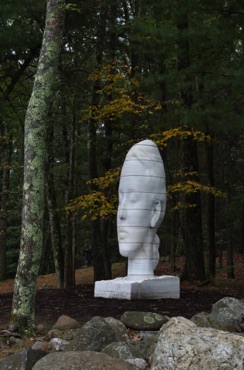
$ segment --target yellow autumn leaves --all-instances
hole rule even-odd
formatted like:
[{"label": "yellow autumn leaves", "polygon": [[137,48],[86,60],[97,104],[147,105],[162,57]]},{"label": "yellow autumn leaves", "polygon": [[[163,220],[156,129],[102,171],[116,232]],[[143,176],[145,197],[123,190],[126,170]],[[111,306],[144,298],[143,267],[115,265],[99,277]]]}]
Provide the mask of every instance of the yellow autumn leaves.
[{"label": "yellow autumn leaves", "polygon": [[157,110],[161,109],[161,105],[158,102],[138,93],[139,82],[130,75],[130,68],[126,65],[121,67],[119,70],[113,65],[108,65],[90,76],[90,81],[99,81],[100,88],[97,89],[96,94],[99,95],[99,103],[96,105],[91,105],[86,109],[82,111],[82,121],[92,119],[96,122],[112,121],[117,120],[122,117],[126,113],[132,113],[140,116],[145,113],[152,114]]}]

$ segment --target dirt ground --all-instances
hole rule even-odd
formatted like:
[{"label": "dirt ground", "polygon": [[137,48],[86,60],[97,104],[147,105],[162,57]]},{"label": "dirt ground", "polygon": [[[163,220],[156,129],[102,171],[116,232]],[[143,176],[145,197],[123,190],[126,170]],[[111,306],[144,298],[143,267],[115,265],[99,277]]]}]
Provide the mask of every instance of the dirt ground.
[{"label": "dirt ground", "polygon": [[[137,301],[119,300],[99,298],[94,298],[93,270],[91,267],[78,269],[76,272],[76,285],[68,289],[57,289],[55,274],[40,276],[37,283],[36,308],[36,324],[43,324],[47,327],[51,327],[57,320],[60,315],[64,314],[78,320],[81,324],[86,322],[95,316],[120,318],[121,314],[129,310],[148,311],[155,312],[172,317],[175,316],[183,316],[190,319],[194,314],[203,311],[210,312],[212,304],[224,297],[229,296],[244,300],[244,255],[235,255],[235,280],[226,280],[226,272],[225,261],[223,261],[223,267],[218,267],[217,277],[214,283],[204,284],[181,282],[181,299],[143,300]],[[11,309],[14,280],[7,280],[0,283],[0,335],[4,336],[9,323]],[[14,353],[32,347],[36,337],[31,338],[23,338],[19,344],[9,345],[0,349],[0,361],[4,358]],[[113,265],[113,277],[124,276],[125,272],[125,263],[118,263]],[[170,274],[169,262],[165,261],[159,264],[157,271],[157,275]],[[183,264],[181,258],[177,262],[177,268],[176,275],[180,275]]]},{"label": "dirt ground", "polygon": [[[189,318],[195,314],[202,311],[209,312],[213,303],[226,296],[231,296],[240,299],[244,299],[244,255],[235,255],[235,280],[226,280],[226,267],[219,267],[216,282],[209,284],[201,285],[196,282],[194,283],[181,282],[181,299],[144,300],[137,301],[97,298],[94,297],[94,291],[92,267],[78,269],[76,272],[76,286],[68,289],[56,289],[56,279],[54,274],[39,277],[36,301],[36,322],[51,325],[55,323],[59,316],[63,314],[68,315],[82,323],[86,322],[94,316],[100,316],[104,317],[109,316],[119,318],[121,314],[128,310],[150,311],[170,316],[182,316]],[[7,327],[11,310],[13,285],[13,280],[8,280],[0,283],[0,330]],[[125,267],[123,263],[118,263],[113,265],[113,277],[122,276],[125,271]],[[169,264],[166,262],[162,262],[157,270],[157,275],[169,274]],[[181,270],[181,264],[179,260],[177,272],[179,274]]]}]

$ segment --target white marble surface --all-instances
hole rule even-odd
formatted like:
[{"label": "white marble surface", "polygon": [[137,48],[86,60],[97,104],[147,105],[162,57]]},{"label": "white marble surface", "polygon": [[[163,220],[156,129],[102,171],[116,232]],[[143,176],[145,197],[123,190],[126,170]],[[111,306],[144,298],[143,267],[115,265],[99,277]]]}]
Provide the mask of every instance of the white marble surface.
[{"label": "white marble surface", "polygon": [[122,278],[118,278],[111,280],[103,280],[95,282],[95,291],[94,296],[112,299],[125,299],[129,300],[138,299],[164,299],[168,298],[179,299],[180,297],[180,280],[178,277],[165,275],[158,277],[154,276],[150,278],[146,279],[141,278],[137,280],[131,280],[126,277]]},{"label": "white marble surface", "polygon": [[164,165],[157,146],[150,140],[145,140],[138,143],[131,148],[126,156],[121,172],[119,188],[119,204],[117,216],[117,227],[119,250],[121,255],[128,258],[128,275],[138,276],[145,275],[145,278],[154,275],[154,270],[157,265],[159,258],[158,250],[159,246],[159,239],[157,235],[157,231],[164,217],[166,205],[166,191]]},{"label": "white marble surface", "polygon": [[95,297],[113,298],[122,299],[145,299],[180,298],[180,281],[178,277],[172,276],[167,276],[155,277],[154,272],[159,260],[159,253],[158,251],[160,242],[157,231],[165,215],[166,203],[166,189],[164,165],[157,146],[150,140],[145,140],[138,143],[131,148],[126,156],[121,172],[119,188],[119,204],[117,216],[117,227],[119,250],[121,255],[128,258],[128,269],[126,277],[111,280],[97,281],[95,284]]}]

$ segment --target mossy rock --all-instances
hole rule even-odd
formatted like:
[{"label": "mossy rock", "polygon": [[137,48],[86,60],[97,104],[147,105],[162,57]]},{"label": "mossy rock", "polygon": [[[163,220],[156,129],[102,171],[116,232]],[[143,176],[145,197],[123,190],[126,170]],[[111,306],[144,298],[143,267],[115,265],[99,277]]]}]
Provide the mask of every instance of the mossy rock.
[{"label": "mossy rock", "polygon": [[168,321],[167,317],[164,316],[156,313],[150,312],[131,311],[127,311],[122,315],[120,319],[122,323],[123,323],[129,328],[136,330],[149,330],[147,331],[159,330],[162,326],[164,324]]}]

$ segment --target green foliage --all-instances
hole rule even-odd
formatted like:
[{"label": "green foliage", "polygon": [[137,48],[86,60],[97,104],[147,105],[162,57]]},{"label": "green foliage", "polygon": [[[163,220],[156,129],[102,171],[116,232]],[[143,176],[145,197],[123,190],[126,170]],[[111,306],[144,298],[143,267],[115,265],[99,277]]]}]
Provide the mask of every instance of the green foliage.
[{"label": "green foliage", "polygon": [[[53,149],[54,155],[51,171],[54,177],[54,190],[57,197],[57,207],[61,222],[61,233],[64,240],[66,224],[64,208],[66,204],[68,187],[69,148],[73,145],[75,149],[74,200],[67,209],[80,214],[83,221],[77,224],[76,231],[81,246],[88,238],[89,222],[100,217],[113,220],[117,207],[117,190],[119,171],[127,149],[137,141],[147,138],[154,140],[161,150],[165,162],[168,185],[168,211],[172,210],[163,231],[178,236],[178,224],[173,222],[174,215],[178,214],[183,228],[186,224],[181,211],[189,207],[185,201],[189,194],[203,194],[202,206],[203,224],[206,225],[208,214],[206,195],[211,194],[215,196],[217,212],[215,230],[218,245],[226,246],[227,234],[231,233],[233,244],[240,249],[243,244],[243,166],[244,48],[242,3],[237,1],[205,1],[145,0],[137,7],[138,2],[118,1],[98,2],[94,0],[83,2],[75,0],[66,4],[66,28],[59,68],[59,77],[52,100],[52,106],[47,122],[54,127]],[[0,6],[0,42],[1,46],[0,67],[0,123],[5,129],[3,140],[11,137],[11,164],[1,164],[0,175],[3,169],[10,170],[10,198],[8,206],[7,258],[8,272],[14,273],[15,256],[19,247],[19,229],[21,214],[21,190],[23,174],[23,132],[26,109],[33,84],[45,21],[46,0],[2,0]],[[87,184],[88,175],[87,150],[87,126],[90,119],[95,123],[96,153],[99,177]],[[188,139],[197,143],[200,168],[199,173],[184,170],[183,145]],[[179,47],[182,40],[189,41],[189,61],[183,68],[179,68]],[[209,185],[209,170],[204,147],[213,145],[213,174],[215,187]],[[179,34],[177,26],[183,13],[187,15],[188,26]],[[187,107],[182,96],[182,91],[191,91],[192,101]],[[111,170],[105,174],[105,161],[110,154]],[[71,126],[75,124],[75,142],[71,144]],[[95,85],[97,104],[92,104]],[[90,187],[94,188],[93,192],[88,192]],[[116,239],[114,232],[110,239]],[[195,175],[201,178],[196,182]]]},{"label": "green foliage", "polygon": [[[103,176],[88,181],[88,184],[95,186],[97,190],[93,191],[90,193],[79,197],[72,201],[66,209],[69,212],[73,212],[82,211],[82,220],[89,219],[94,221],[99,218],[106,219],[113,218],[117,211],[118,199],[117,190],[121,168],[122,167],[118,167],[109,171]],[[226,198],[227,194],[217,189],[217,188],[202,184],[194,180],[196,173],[191,171],[191,173],[180,170],[173,176],[177,181],[167,187],[167,195],[171,200],[176,193],[186,194],[190,194],[198,192],[203,192],[214,195],[215,197]],[[199,131],[191,130],[187,130],[181,127],[166,131],[161,134],[150,136],[161,147],[167,147],[172,139],[178,138],[176,139],[184,140],[190,136],[195,140],[201,142],[206,140],[210,140],[210,136]],[[183,209],[197,206],[194,204],[183,203],[179,201],[173,206],[173,210]]]},{"label": "green foliage", "polygon": [[68,11],[74,11],[80,14],[81,12],[81,11],[77,6],[75,3],[67,3],[64,7],[65,10]]}]

